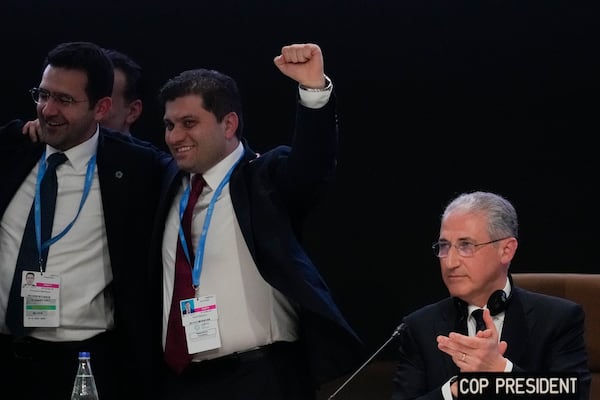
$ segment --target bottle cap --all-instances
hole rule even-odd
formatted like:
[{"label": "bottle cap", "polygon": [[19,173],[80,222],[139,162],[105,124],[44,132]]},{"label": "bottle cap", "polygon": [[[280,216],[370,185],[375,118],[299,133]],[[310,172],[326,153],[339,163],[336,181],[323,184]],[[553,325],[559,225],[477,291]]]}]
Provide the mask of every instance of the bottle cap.
[{"label": "bottle cap", "polygon": [[79,354],[79,358],[90,358],[90,352],[86,351],[80,351]]}]

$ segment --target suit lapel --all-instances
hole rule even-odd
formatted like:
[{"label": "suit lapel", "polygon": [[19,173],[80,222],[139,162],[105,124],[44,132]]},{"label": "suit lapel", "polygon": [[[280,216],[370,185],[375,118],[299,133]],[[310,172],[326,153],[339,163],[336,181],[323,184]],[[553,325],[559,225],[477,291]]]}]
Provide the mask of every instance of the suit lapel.
[{"label": "suit lapel", "polygon": [[[440,335],[447,336],[451,331],[467,335],[467,327],[465,314],[459,306],[458,307],[454,298],[450,298],[445,304],[441,315],[443,317],[435,321],[435,336]],[[443,358],[443,366],[447,376],[453,376],[458,374],[459,370],[452,360],[450,356],[440,351]]]},{"label": "suit lapel", "polygon": [[256,254],[255,247],[253,240],[250,206],[248,198],[250,191],[246,177],[248,174],[247,164],[256,160],[259,156],[251,150],[247,145],[245,141],[243,141],[245,151],[244,157],[238,165],[232,174],[229,185],[229,189],[233,206],[240,229],[243,235],[249,250],[254,258]]},{"label": "suit lapel", "polygon": [[[128,219],[122,198],[126,198],[126,188],[121,181],[128,172],[124,162],[127,158],[127,154],[121,154],[119,147],[106,140],[103,134],[103,130],[100,128],[96,158],[97,170],[104,215],[104,220],[107,233],[107,240],[111,254],[115,254],[113,246],[117,243],[126,242],[125,232],[119,228],[120,221]],[[108,153],[109,157],[104,156]]]},{"label": "suit lapel", "polygon": [[180,170],[175,165],[173,168],[169,168],[163,180],[163,188],[162,188],[159,200],[159,211],[161,214],[158,220],[164,223],[171,207],[173,201],[179,188],[180,187],[185,176],[189,174],[182,170]]},{"label": "suit lapel", "polygon": [[529,325],[530,326],[535,324],[534,316],[524,309],[518,288],[513,287],[513,292],[505,313],[505,317],[502,332],[501,339],[509,343],[505,357],[509,359],[518,365],[521,359],[524,355],[529,345],[530,337]]}]

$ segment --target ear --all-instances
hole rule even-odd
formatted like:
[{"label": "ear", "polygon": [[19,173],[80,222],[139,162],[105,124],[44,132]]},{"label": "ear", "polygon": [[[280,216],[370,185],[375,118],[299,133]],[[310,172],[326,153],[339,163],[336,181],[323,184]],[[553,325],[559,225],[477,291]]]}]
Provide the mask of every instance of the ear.
[{"label": "ear", "polygon": [[229,112],[223,119],[222,123],[224,124],[226,137],[228,139],[230,139],[235,136],[235,134],[239,125],[239,118],[236,112]]},{"label": "ear", "polygon": [[143,106],[141,99],[137,99],[128,104],[128,113],[126,117],[126,121],[128,125],[131,125],[138,120],[142,112]]},{"label": "ear", "polygon": [[500,246],[501,256],[502,262],[508,264],[513,258],[516,252],[518,245],[518,240],[514,236],[503,241],[501,248]]},{"label": "ear", "polygon": [[98,100],[95,106],[95,117],[96,121],[99,121],[105,118],[105,117],[109,111],[112,105],[112,101],[111,97],[105,97]]}]

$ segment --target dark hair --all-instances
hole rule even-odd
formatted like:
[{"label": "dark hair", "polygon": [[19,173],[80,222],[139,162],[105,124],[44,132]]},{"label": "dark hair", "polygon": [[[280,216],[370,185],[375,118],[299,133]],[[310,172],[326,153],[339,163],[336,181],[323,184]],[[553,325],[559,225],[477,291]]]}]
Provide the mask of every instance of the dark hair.
[{"label": "dark hair", "polygon": [[159,91],[158,97],[161,104],[164,108],[165,103],[187,95],[197,95],[202,98],[205,109],[215,115],[217,121],[221,122],[227,113],[234,112],[238,115],[239,123],[236,135],[240,140],[243,132],[243,122],[241,98],[237,85],[234,79],[227,75],[215,70],[201,69],[194,69],[185,71],[172,78],[165,83]]},{"label": "dark hair", "polygon": [[111,96],[114,82],[114,75],[113,64],[101,47],[92,42],[72,42],[62,43],[58,45],[48,53],[43,65],[44,69],[49,65],[55,67],[82,71],[86,73],[88,80],[85,90],[89,100],[89,107],[93,108],[99,99]]},{"label": "dark hair", "polygon": [[114,49],[104,49],[106,53],[112,62],[115,69],[122,71],[126,79],[123,96],[128,103],[138,99],[142,99],[143,95],[142,69],[140,65],[127,55]]}]

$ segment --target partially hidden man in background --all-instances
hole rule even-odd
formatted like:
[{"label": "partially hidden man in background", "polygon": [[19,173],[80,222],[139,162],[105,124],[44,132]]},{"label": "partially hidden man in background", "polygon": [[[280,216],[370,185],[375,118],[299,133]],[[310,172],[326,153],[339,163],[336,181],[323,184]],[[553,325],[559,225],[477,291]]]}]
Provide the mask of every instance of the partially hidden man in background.
[{"label": "partially hidden man in background", "polygon": [[[164,346],[166,382],[163,399],[315,400],[317,386],[352,370],[364,357],[362,343],[342,315],[322,277],[302,246],[301,233],[303,223],[334,177],[337,148],[337,120],[332,82],[325,76],[322,50],[315,43],[284,46],[274,62],[281,72],[299,84],[295,131],[290,146],[283,145],[261,154],[255,153],[242,135],[243,120],[241,99],[235,80],[221,72],[207,69],[188,70],[170,79],[160,90],[159,97],[164,106],[165,140],[181,171],[174,170],[166,179],[153,248],[156,252],[155,285],[150,292],[162,292],[161,302],[163,335],[159,340]],[[182,316],[181,301],[194,300],[194,313]]]},{"label": "partially hidden man in background", "polygon": [[435,255],[439,257],[442,277],[451,297],[417,310],[404,318],[405,328],[400,332],[396,375],[393,379],[394,389],[392,400],[414,399],[451,400],[457,395],[457,383],[455,379],[459,372],[570,372],[579,374],[580,400],[588,400],[591,379],[584,342],[584,313],[581,306],[568,300],[535,293],[513,286],[509,268],[518,246],[518,223],[517,214],[512,204],[500,195],[479,191],[459,195],[447,205],[442,215],[439,238],[433,247]]}]

